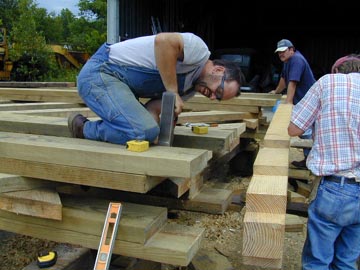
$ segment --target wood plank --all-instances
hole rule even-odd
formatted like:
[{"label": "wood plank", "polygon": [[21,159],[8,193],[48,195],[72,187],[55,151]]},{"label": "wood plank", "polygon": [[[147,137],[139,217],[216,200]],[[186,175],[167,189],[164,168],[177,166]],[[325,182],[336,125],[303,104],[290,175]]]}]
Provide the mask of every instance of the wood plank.
[{"label": "wood plank", "polygon": [[289,168],[288,173],[289,177],[292,178],[305,180],[312,181],[316,178],[315,177],[309,170],[299,169]]},{"label": "wood plank", "polygon": [[46,188],[39,188],[31,190],[21,191],[4,192],[0,194],[0,209],[17,214],[22,214],[41,218],[57,220],[62,220],[62,206],[60,198],[57,192],[53,190]]},{"label": "wood plank", "polygon": [[241,95],[242,96],[246,98],[251,98],[249,97],[257,98],[261,98],[274,99],[276,104],[276,101],[282,99],[282,95],[280,94],[261,93],[256,93],[252,92],[246,93],[247,92],[242,92]]},{"label": "wood plank", "polygon": [[78,94],[77,89],[67,88],[63,89],[35,88],[36,89],[30,88],[0,88],[0,97],[3,99],[25,101],[44,101],[57,102],[80,103],[84,103]]},{"label": "wood plank", "polygon": [[64,186],[57,187],[58,192],[62,194],[70,194],[74,196],[81,196],[107,199],[108,200],[115,200],[120,197],[122,201],[140,204],[144,204],[165,207],[171,209],[175,209],[207,213],[212,214],[224,214],[231,202],[232,192],[224,189],[201,188],[199,192],[191,199],[185,197],[177,198],[157,196],[150,194],[144,194],[114,190],[106,190],[92,187],[85,191],[78,186],[74,185],[68,185]]},{"label": "wood plank", "polygon": [[304,196],[304,197],[308,198],[310,194],[312,189],[310,185],[311,184],[304,183],[301,181],[296,181],[297,185],[297,189],[296,192]]},{"label": "wood plank", "polygon": [[270,96],[271,94],[268,95],[264,94],[253,93],[253,95],[247,95],[243,92],[240,96],[232,98],[233,99],[219,101],[215,100],[211,100],[208,98],[200,94],[195,94],[193,97],[186,101],[186,103],[199,103],[208,104],[209,109],[210,108],[217,104],[227,105],[250,106],[260,106],[271,107],[275,105],[277,100]]},{"label": "wood plank", "polygon": [[280,269],[282,266],[283,248],[285,235],[285,219],[287,202],[287,198],[289,155],[289,150],[290,138],[287,133],[287,128],[291,115],[292,105],[288,104],[280,104],[273,117],[264,137],[263,145],[260,149],[255,160],[253,168],[253,174],[246,197],[246,210],[244,218],[243,252],[242,251],[244,264],[266,268],[276,268]]},{"label": "wood plank", "polygon": [[287,176],[259,175],[253,175],[247,190],[246,197],[246,206],[247,211],[254,212],[265,213],[282,214],[286,212],[287,196]]},{"label": "wood plank", "polygon": [[66,118],[52,117],[47,117],[32,115],[27,115],[8,112],[1,112],[0,127],[0,131],[7,132],[11,132],[31,134],[46,135],[66,137],[70,137],[69,131],[67,127],[67,122]]},{"label": "wood plank", "polygon": [[241,134],[245,132],[246,130],[246,123],[221,123],[223,124],[219,124],[215,127],[209,127],[209,129],[229,130],[234,130],[235,132],[235,137],[238,138],[242,135]]},{"label": "wood plank", "polygon": [[192,203],[197,203],[198,207],[197,211],[204,212],[213,212],[211,213],[219,212],[223,213],[226,211],[230,204],[232,199],[232,191],[230,190],[222,189],[218,189],[204,186],[198,194],[191,199]]},{"label": "wood plank", "polygon": [[190,186],[188,196],[187,198],[190,200],[191,200],[200,193],[204,183],[204,170],[203,172],[191,178],[190,179]]},{"label": "wood plank", "polygon": [[290,144],[291,147],[298,148],[312,148],[313,142],[313,140],[311,139],[301,139],[298,137],[291,137]]},{"label": "wood plank", "polygon": [[264,147],[279,148],[289,148],[290,144],[290,137],[288,134],[287,129],[290,121],[291,113],[293,105],[291,104],[280,104],[277,109],[269,126],[266,132],[263,143],[264,143]]},{"label": "wood plank", "polygon": [[25,88],[39,88],[44,87],[63,88],[67,88],[72,87],[72,88],[76,87],[76,83],[74,82],[29,82],[9,81],[1,81],[0,83],[0,87],[3,88],[7,88],[11,87],[20,88],[18,87]]},{"label": "wood plank", "polygon": [[174,198],[179,198],[183,195],[189,190],[190,186],[190,178],[180,178],[172,177],[164,181],[159,185],[157,187],[154,191],[155,192],[159,189],[164,190],[167,194],[171,194]]},{"label": "wood plank", "polygon": [[254,170],[254,174],[261,175],[273,175],[286,176],[288,175],[289,153],[289,148],[272,148],[262,147],[259,151],[255,160],[253,168]]},{"label": "wood plank", "polygon": [[303,232],[304,228],[304,223],[299,216],[291,214],[286,214],[286,216],[285,223],[286,223],[285,227],[285,231],[288,232]]},{"label": "wood plank", "polygon": [[184,124],[190,122],[196,122],[217,123],[233,121],[239,121],[243,119],[252,118],[256,118],[259,116],[256,114],[245,112],[240,112],[218,111],[206,111],[204,112],[183,112],[179,115],[177,123],[180,124]]},{"label": "wood plank", "polygon": [[[109,201],[90,197],[74,197],[61,194],[61,200],[63,204],[63,216],[61,221],[34,217],[33,216],[19,215],[5,211],[0,211],[0,218],[15,221],[19,223],[32,224],[43,227],[50,234],[52,230],[68,231],[67,235],[80,233],[86,235],[98,237],[100,239],[106,215],[108,209]],[[116,239],[122,241],[127,241],[135,243],[144,244],[161,228],[167,223],[167,209],[162,207],[134,204],[125,202],[121,202],[123,207],[117,235]],[[70,243],[87,247],[78,238]],[[27,234],[27,228],[23,228],[22,234]],[[58,239],[60,243],[67,242],[62,240],[60,235]],[[6,230],[12,231],[12,228],[2,228]],[[97,249],[100,241],[98,241],[95,249]],[[88,240],[84,239],[85,243]]]},{"label": "wood plank", "polygon": [[136,152],[128,151],[125,146],[96,141],[85,140],[81,139],[36,135],[14,133],[0,132],[0,146],[2,150],[0,154],[1,157],[45,163],[87,168],[110,171],[126,173],[144,174],[154,176],[177,177],[191,177],[196,175],[202,171],[207,165],[209,158],[209,150],[159,146],[153,146],[144,152]]},{"label": "wood plank", "polygon": [[[99,119],[99,117],[87,107],[81,104],[76,104],[80,106],[74,106],[67,108],[58,108],[38,109],[26,110],[18,111],[20,110],[1,112],[4,113],[10,113],[26,115],[41,116],[50,117],[48,116],[66,118],[71,114],[75,112],[81,113],[82,114],[86,117],[88,118]],[[45,119],[47,118],[43,118],[43,122]]]},{"label": "wood plank", "polygon": [[0,104],[0,110],[1,112],[6,111],[24,111],[28,110],[55,109],[76,108],[81,108],[85,106],[84,104],[65,103],[61,102],[33,102],[29,103],[16,103],[4,104]]},{"label": "wood plank", "polygon": [[[44,187],[51,188],[56,186],[56,183],[50,181],[32,178],[9,174],[0,173],[0,194],[5,192],[22,191],[35,189]],[[3,169],[3,167],[4,163],[3,163],[0,158],[1,169]]]},{"label": "wood plank", "polygon": [[[244,218],[244,227],[243,250],[242,252],[244,264],[248,264],[265,267],[276,267],[281,265],[283,254],[283,246],[285,231],[285,214],[278,214],[260,213],[250,212],[246,211]],[[264,262],[260,259],[268,259],[271,263],[275,263],[275,265],[263,265]],[[251,258],[259,258],[259,262],[257,262]]]},{"label": "wood plank", "polygon": [[[73,108],[75,109],[61,110],[46,110],[48,116],[45,117],[33,115],[29,115],[5,114],[3,120],[0,120],[0,130],[6,132],[29,133],[31,134],[46,135],[68,137],[70,136],[67,125],[67,119],[57,117],[64,114],[66,116],[75,111],[81,113],[87,117],[91,116],[93,113],[86,108]],[[240,129],[228,128],[214,128],[210,130],[208,134],[203,134],[201,135],[192,133],[190,127],[176,126],[174,132],[174,147],[181,147],[213,150],[215,154],[219,154],[222,152],[228,151],[235,147],[239,142],[239,136],[236,136],[236,132]],[[56,117],[52,117],[48,115],[55,115]],[[26,113],[30,113],[32,111],[26,111]]]},{"label": "wood plank", "polygon": [[[276,104],[277,100],[281,100],[281,94],[257,93],[247,93],[243,92],[240,96],[233,98],[229,100],[221,100],[223,101],[212,100],[202,95],[197,93],[192,97],[185,102],[185,106],[188,106],[187,103],[192,104],[206,104],[208,109],[215,105],[220,104],[224,106],[226,105],[247,106],[251,106],[272,107]],[[141,103],[145,103],[150,99],[144,98],[140,98]]]},{"label": "wood plank", "polygon": [[210,107],[213,110],[225,111],[242,112],[259,113],[261,109],[260,107],[256,106],[235,105],[231,105],[219,103],[207,104],[209,103],[199,103],[187,101],[184,106],[184,110],[200,111],[209,110]]},{"label": "wood plank", "polygon": [[296,192],[289,190],[288,191],[288,196],[287,194],[288,200],[286,201],[290,202],[295,203],[305,203],[306,201],[306,197]]},{"label": "wood plank", "polygon": [[242,121],[246,124],[246,128],[253,129],[257,129],[259,125],[259,120],[257,119],[243,119]]},{"label": "wood plank", "polygon": [[[95,169],[56,164],[49,164],[49,163],[0,157],[0,162],[1,164],[0,171],[11,174],[19,174],[23,176],[34,178],[33,182],[40,186],[49,185],[47,184],[41,185],[40,179],[44,179],[66,183],[79,184],[79,185],[99,187],[118,190],[145,193],[152,189],[166,179],[166,177],[151,176],[140,174],[132,174]],[[9,185],[5,186],[3,185],[4,181],[1,181],[1,191],[7,186],[9,191]]]},{"label": "wood plank", "polygon": [[203,149],[207,149],[213,152],[214,158],[224,152],[229,151],[236,146],[239,142],[239,137],[236,136],[236,130],[221,130],[213,128],[209,129],[207,134],[196,134],[192,132],[191,127],[177,126],[174,130],[174,136],[173,146],[178,147],[192,148]]}]

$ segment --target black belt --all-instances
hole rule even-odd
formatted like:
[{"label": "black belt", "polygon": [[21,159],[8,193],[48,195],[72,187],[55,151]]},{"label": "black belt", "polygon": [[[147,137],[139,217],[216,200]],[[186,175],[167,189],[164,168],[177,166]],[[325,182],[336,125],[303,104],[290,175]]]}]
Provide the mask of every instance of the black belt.
[{"label": "black belt", "polygon": [[[331,175],[329,176],[324,176],[324,180],[329,181],[335,182],[337,183],[341,183],[343,177],[341,176]],[[349,184],[360,184],[360,182],[358,182],[354,179],[356,178],[350,178],[344,177],[344,183]]]}]

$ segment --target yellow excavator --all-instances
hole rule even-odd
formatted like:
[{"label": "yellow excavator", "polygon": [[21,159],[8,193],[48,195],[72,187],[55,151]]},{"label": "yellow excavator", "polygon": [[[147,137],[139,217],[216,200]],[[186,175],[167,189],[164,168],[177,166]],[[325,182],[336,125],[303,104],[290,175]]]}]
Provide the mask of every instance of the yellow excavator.
[{"label": "yellow excavator", "polygon": [[58,65],[62,68],[68,69],[69,68],[75,68],[79,69],[90,57],[91,56],[87,53],[69,50],[69,49],[63,46],[59,45],[50,45],[51,50],[55,53],[56,58]]},{"label": "yellow excavator", "polygon": [[7,42],[6,29],[4,28],[0,28],[0,80],[10,80],[10,74],[12,70],[13,66],[13,62],[9,61],[9,57],[8,46]]},{"label": "yellow excavator", "polygon": [[[61,45],[49,45],[50,49],[54,52],[57,62],[60,68],[68,69],[71,68],[75,68],[79,69],[91,56],[87,53],[77,51],[73,51]],[[10,75],[13,68],[13,62],[9,60],[9,54],[8,45],[7,41],[6,28],[0,28],[0,80],[10,80]]]}]

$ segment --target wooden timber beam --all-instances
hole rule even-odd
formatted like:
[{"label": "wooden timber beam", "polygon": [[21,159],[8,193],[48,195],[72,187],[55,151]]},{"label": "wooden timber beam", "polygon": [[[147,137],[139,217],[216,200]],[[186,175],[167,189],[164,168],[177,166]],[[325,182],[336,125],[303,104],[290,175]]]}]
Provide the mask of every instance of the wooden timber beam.
[{"label": "wooden timber beam", "polygon": [[287,135],[287,127],[289,123],[292,107],[290,104],[280,104],[274,115],[269,127],[264,138],[264,147],[261,147],[254,163],[254,172],[246,196],[246,210],[244,218],[244,224],[243,247],[242,255],[244,264],[266,268],[271,268],[282,269],[284,238],[285,240],[285,225],[287,198],[288,176],[290,136]]},{"label": "wooden timber beam", "polygon": [[197,175],[206,167],[211,155],[208,150],[158,146],[153,146],[144,152],[132,152],[127,150],[126,146],[88,140],[40,135],[33,135],[16,133],[0,132],[0,157],[48,164],[87,168],[91,169],[126,173],[143,174],[153,176],[176,177],[191,177]]}]

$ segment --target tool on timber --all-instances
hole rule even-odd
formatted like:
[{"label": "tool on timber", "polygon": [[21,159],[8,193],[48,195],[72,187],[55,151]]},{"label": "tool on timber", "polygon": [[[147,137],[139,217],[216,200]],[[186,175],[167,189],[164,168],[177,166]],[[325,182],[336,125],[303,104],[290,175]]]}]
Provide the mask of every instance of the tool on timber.
[{"label": "tool on timber", "polygon": [[207,134],[208,132],[208,128],[210,125],[206,123],[186,123],[185,126],[190,127],[191,127],[192,132],[196,134]]},{"label": "tool on timber", "polygon": [[149,149],[149,142],[144,140],[131,140],[126,143],[126,146],[127,150],[135,152],[141,152],[145,151]]},{"label": "tool on timber", "polygon": [[195,126],[191,127],[193,133],[198,134],[207,134],[208,132],[208,127],[206,126]]},{"label": "tool on timber", "polygon": [[122,204],[118,203],[110,202],[109,205],[104,225],[99,246],[94,268],[94,270],[105,270],[109,269],[110,263],[111,258],[119,223],[122,209]]},{"label": "tool on timber", "polygon": [[167,91],[163,93],[161,106],[160,129],[159,140],[158,145],[165,146],[172,146],[174,135],[174,128],[177,120],[175,116],[175,106],[176,96],[173,92],[169,92]]},{"label": "tool on timber", "polygon": [[48,251],[46,252],[40,252],[38,255],[37,260],[37,264],[39,268],[47,268],[52,266],[55,265],[55,264],[57,260],[57,252],[55,251]]}]

